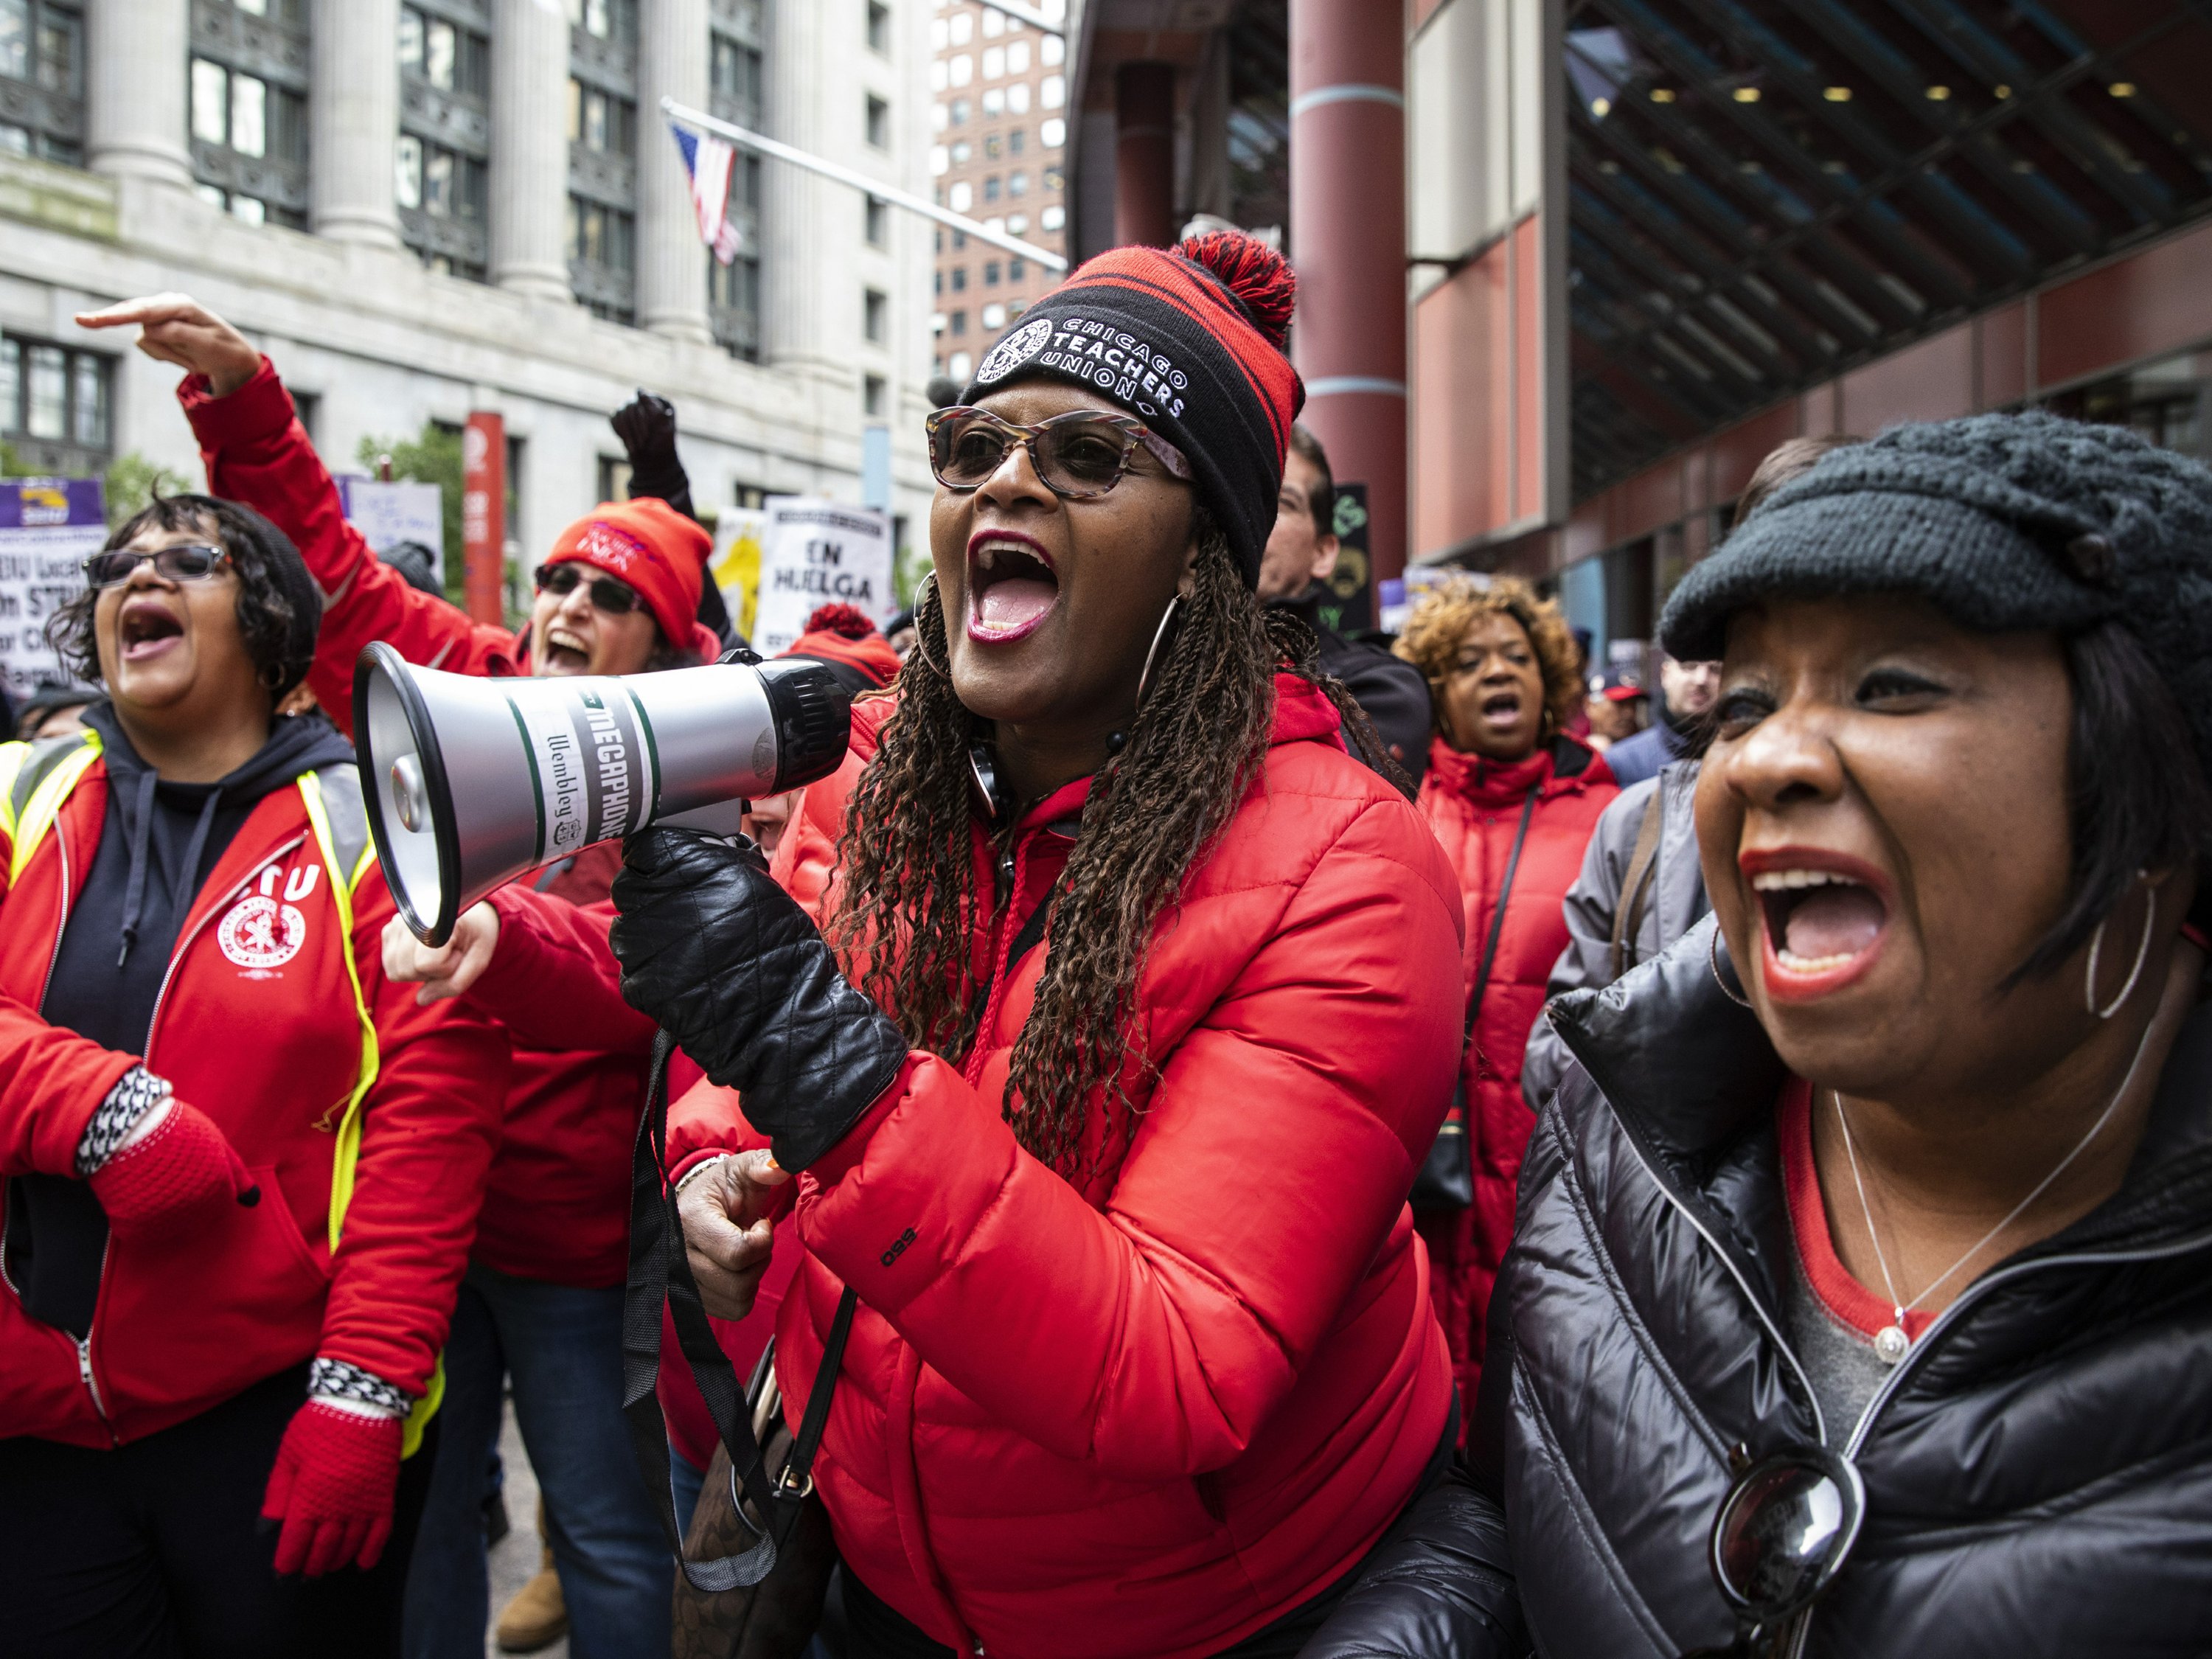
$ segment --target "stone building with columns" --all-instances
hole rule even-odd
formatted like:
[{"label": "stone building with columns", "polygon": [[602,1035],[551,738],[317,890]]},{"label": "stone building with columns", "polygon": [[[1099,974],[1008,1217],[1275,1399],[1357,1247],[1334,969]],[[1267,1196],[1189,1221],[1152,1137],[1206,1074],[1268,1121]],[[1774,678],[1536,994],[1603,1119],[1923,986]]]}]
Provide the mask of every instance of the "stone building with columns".
[{"label": "stone building with columns", "polygon": [[333,470],[356,469],[358,443],[497,410],[510,434],[513,544],[526,566],[565,523],[620,486],[622,450],[605,417],[641,386],[676,403],[696,501],[705,509],[792,492],[860,501],[866,428],[891,428],[891,511],[918,526],[930,486],[919,432],[931,362],[932,224],[791,165],[739,155],[731,195],[741,256],[722,267],[702,244],[684,170],[657,106],[667,94],[917,194],[928,190],[927,0],[0,0],[0,434],[22,469],[88,474],[131,452],[196,478],[197,457],[171,394],[176,371],[70,323],[71,313],[143,292],[187,290],[263,343],[299,397],[313,437]]}]

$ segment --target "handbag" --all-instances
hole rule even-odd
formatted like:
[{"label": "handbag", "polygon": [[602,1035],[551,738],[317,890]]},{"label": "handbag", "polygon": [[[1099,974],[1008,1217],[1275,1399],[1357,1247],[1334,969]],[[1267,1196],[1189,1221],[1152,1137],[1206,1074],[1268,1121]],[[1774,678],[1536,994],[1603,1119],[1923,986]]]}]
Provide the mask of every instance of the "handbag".
[{"label": "handbag", "polygon": [[[681,1659],[799,1659],[819,1624],[830,1575],[837,1560],[827,1511],[813,1488],[811,1468],[823,1431],[858,1298],[848,1287],[839,1301],[812,1390],[795,1435],[785,1425],[774,1377],[772,1344],[744,1392],[713,1333],[685,1254],[674,1190],[666,1179],[666,1070],[674,1042],[665,1031],[657,1036],[633,1159],[629,1266],[623,1304],[623,1409],[636,1456],[677,1566],[674,1654]],[[674,1514],[666,1430],[656,1393],[664,1302],[672,1316],[682,1352],[716,1427],[719,1444],[687,1539]]]},{"label": "handbag", "polygon": [[1468,1132],[1464,1055],[1472,1041],[1499,940],[1511,890],[1540,789],[1532,787],[1525,799],[1466,1012],[1461,1063],[1456,1071],[1453,1098],[1436,1137],[1415,1176],[1408,1202],[1419,1212],[1471,1208],[1474,1200],[1471,1144]]}]

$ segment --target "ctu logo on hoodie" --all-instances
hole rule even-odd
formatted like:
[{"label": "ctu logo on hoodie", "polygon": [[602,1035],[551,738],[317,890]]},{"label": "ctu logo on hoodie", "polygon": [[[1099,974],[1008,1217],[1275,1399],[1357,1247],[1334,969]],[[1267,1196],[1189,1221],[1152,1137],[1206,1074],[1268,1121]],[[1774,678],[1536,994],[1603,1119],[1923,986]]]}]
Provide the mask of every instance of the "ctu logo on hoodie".
[{"label": "ctu logo on hoodie", "polygon": [[[322,874],[319,865],[307,864],[286,872],[274,865],[262,871],[258,890],[240,899],[224,915],[216,930],[217,943],[226,957],[244,970],[244,978],[278,977],[273,971],[296,956],[306,940],[307,920],[296,902],[312,896]],[[282,903],[276,896],[279,881],[283,883]]]}]

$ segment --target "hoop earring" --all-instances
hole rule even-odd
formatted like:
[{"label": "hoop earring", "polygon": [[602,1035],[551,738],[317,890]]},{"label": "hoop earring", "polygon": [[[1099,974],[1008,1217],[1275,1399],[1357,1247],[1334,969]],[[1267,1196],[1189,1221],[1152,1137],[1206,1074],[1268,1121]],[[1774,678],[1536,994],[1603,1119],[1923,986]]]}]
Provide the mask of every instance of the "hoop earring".
[{"label": "hoop earring", "polygon": [[1157,657],[1171,623],[1176,618],[1182,603],[1181,594],[1171,595],[1169,605],[1164,612],[1144,664],[1136,693],[1135,706],[1140,709],[1148,690]]},{"label": "hoop earring", "polygon": [[1715,982],[1731,1000],[1747,1009],[1753,1008],[1753,1005],[1747,996],[1729,988],[1721,970],[1717,959],[1717,950],[1721,931],[1717,922],[1709,939],[1709,965]]},{"label": "hoop earring", "polygon": [[[2154,886],[2148,888],[2148,910],[2141,939],[2125,982],[2110,1004],[2100,1007],[2095,994],[2097,972],[2107,918],[2100,920],[2093,936],[2085,979],[2085,1000],[2087,1010],[2101,1021],[2110,1021],[2128,1001],[2136,988],[2146,964],[2150,940],[2157,920],[2158,892]],[[2147,880],[2148,872],[2140,870],[2136,872],[2137,880]]]},{"label": "hoop earring", "polygon": [[922,588],[927,587],[939,612],[940,626],[945,626],[940,592],[938,586],[936,574],[933,568],[927,573],[916,589],[914,610],[916,617],[915,648],[928,667],[949,678],[949,665],[932,656],[926,644],[926,634],[920,623],[923,607]]}]

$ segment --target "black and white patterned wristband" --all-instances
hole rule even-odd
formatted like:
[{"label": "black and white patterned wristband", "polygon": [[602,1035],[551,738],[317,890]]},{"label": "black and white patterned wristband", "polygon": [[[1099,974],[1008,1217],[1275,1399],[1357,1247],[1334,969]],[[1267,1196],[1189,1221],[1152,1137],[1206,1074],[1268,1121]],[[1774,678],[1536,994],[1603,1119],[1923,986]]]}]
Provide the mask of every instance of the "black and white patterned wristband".
[{"label": "black and white patterned wristband", "polygon": [[111,1159],[126,1137],[145,1115],[173,1094],[170,1083],[141,1066],[134,1066],[119,1079],[90,1118],[74,1156],[76,1177],[87,1180]]},{"label": "black and white patterned wristband", "polygon": [[404,1416],[412,1407],[411,1398],[397,1386],[349,1362],[318,1357],[311,1362],[307,1389],[310,1398],[359,1407],[366,1407],[396,1416]]}]

